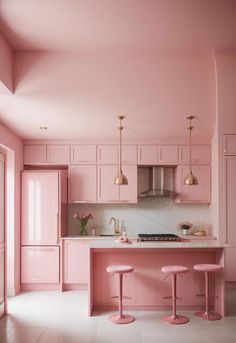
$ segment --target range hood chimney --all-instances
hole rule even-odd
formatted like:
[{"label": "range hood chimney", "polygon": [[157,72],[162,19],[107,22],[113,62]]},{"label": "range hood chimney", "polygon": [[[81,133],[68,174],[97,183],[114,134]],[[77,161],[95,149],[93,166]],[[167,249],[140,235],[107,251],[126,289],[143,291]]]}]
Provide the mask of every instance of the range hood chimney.
[{"label": "range hood chimney", "polygon": [[[178,195],[178,194],[172,190],[169,190],[165,188],[165,172],[168,168],[169,171],[171,168],[172,174],[173,174],[173,168],[167,167],[161,167],[151,166],[153,167],[149,167],[149,189],[143,192],[138,195],[140,198],[155,197],[167,197],[171,198],[179,196]],[[157,181],[158,177],[157,176],[158,172],[160,172],[160,180],[159,185],[158,187]],[[173,179],[173,175],[172,176],[172,180]],[[173,180],[172,181],[173,184]]]}]

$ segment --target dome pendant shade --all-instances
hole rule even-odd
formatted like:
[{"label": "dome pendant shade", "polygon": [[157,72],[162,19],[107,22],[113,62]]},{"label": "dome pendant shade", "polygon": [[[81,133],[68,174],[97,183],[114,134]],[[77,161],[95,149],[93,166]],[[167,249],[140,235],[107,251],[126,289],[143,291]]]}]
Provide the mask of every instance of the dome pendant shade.
[{"label": "dome pendant shade", "polygon": [[128,185],[128,180],[126,176],[124,175],[122,171],[119,171],[119,172],[114,181],[115,184],[118,185]]},{"label": "dome pendant shade", "polygon": [[198,185],[198,181],[197,177],[192,174],[192,171],[190,171],[190,173],[185,177],[184,181],[184,185]]},{"label": "dome pendant shade", "polygon": [[124,116],[118,116],[118,118],[120,122],[120,126],[118,127],[120,139],[119,142],[119,171],[114,181],[115,184],[118,185],[128,185],[128,181],[127,177],[123,174],[122,169],[122,129],[123,131],[122,120],[126,117]]}]

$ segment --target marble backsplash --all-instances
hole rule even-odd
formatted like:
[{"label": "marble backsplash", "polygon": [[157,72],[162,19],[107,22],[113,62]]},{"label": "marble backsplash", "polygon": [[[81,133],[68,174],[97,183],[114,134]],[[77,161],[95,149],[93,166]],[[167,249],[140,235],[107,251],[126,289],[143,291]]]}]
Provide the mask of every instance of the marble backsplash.
[{"label": "marble backsplash", "polygon": [[172,199],[164,198],[148,198],[140,200],[138,204],[69,204],[68,209],[68,235],[79,235],[79,224],[77,220],[73,219],[73,214],[80,212],[90,212],[94,218],[88,221],[88,233],[90,234],[92,228],[95,228],[96,235],[103,234],[113,234],[113,225],[109,225],[109,221],[111,217],[119,218],[122,226],[126,228],[128,235],[136,235],[139,233],[172,233],[180,235],[181,233],[177,228],[177,223],[187,220],[194,224],[194,229],[205,227],[208,234],[211,234],[211,229],[208,223],[208,219],[209,209],[208,205],[202,204],[175,204]]}]

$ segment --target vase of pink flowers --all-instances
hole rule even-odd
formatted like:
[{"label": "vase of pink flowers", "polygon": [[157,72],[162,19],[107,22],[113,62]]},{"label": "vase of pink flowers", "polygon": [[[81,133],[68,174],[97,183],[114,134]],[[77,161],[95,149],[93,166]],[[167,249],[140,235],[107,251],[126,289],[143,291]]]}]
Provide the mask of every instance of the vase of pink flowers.
[{"label": "vase of pink flowers", "polygon": [[92,214],[90,213],[80,212],[82,213],[75,213],[73,216],[73,218],[79,221],[80,225],[80,235],[84,236],[88,234],[87,232],[87,228],[86,227],[89,220],[89,219],[93,219]]},{"label": "vase of pink flowers", "polygon": [[179,223],[177,227],[182,230],[182,234],[184,235],[188,235],[189,233],[190,228],[191,230],[192,224],[190,222],[186,221]]}]

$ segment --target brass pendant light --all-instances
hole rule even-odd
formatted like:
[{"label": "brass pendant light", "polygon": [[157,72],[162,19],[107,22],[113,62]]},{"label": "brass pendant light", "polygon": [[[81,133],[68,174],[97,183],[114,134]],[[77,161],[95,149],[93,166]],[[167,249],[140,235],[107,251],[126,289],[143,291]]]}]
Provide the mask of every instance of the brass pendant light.
[{"label": "brass pendant light", "polygon": [[118,185],[128,185],[128,181],[127,177],[123,174],[122,169],[122,131],[124,127],[122,125],[122,120],[125,119],[125,116],[118,116],[118,118],[120,121],[120,125],[118,128],[120,134],[119,149],[119,171],[114,181],[115,184]]},{"label": "brass pendant light", "polygon": [[193,128],[192,124],[191,126],[191,121],[196,117],[192,116],[189,116],[185,119],[189,120],[189,128],[188,126],[189,134],[189,166],[190,170],[189,174],[185,177],[184,181],[184,185],[198,185],[198,180],[196,176],[192,173],[192,147],[191,136]]}]

